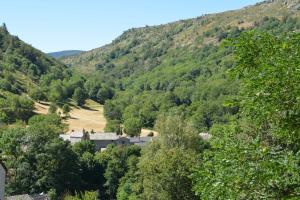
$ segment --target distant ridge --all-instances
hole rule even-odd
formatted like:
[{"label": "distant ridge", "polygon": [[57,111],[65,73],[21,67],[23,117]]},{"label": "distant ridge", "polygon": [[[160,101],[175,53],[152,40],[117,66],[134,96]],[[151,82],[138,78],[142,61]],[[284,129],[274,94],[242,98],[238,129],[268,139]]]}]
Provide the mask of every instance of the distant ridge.
[{"label": "distant ridge", "polygon": [[47,54],[55,58],[60,58],[68,56],[80,55],[79,54],[85,51],[77,50],[66,50],[64,51],[53,52],[47,53]]}]

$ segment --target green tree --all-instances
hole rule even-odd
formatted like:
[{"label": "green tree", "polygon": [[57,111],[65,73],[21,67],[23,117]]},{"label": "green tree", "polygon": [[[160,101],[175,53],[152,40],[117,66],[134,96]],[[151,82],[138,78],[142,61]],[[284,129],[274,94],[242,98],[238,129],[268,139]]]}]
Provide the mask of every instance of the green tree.
[{"label": "green tree", "polygon": [[186,121],[182,115],[169,116],[167,115],[161,115],[158,119],[156,123],[155,128],[159,133],[159,137],[158,139],[161,145],[167,148],[177,148],[190,149],[197,152],[201,152],[205,149],[209,147],[208,143],[202,140],[197,131],[193,128],[191,124]]},{"label": "green tree", "polygon": [[69,113],[71,110],[70,106],[68,104],[64,104],[62,108],[63,113],[65,116],[69,116]]},{"label": "green tree", "polygon": [[42,121],[47,121],[47,123],[39,122],[37,118],[31,121],[30,126],[25,128],[8,129],[1,134],[0,145],[1,156],[8,158],[6,162],[7,167],[13,172],[8,179],[7,190],[8,194],[31,193],[38,193],[42,191],[48,191],[54,188],[58,195],[60,195],[67,189],[74,192],[80,185],[80,178],[76,175],[79,169],[77,155],[72,150],[70,144],[67,143],[58,138],[58,136],[62,130],[57,129],[57,124],[53,123],[45,117]]},{"label": "green tree", "polygon": [[80,88],[76,88],[72,97],[78,106],[80,106],[84,105],[85,101],[87,97],[86,98],[86,94],[84,90],[85,89]]},{"label": "green tree", "polygon": [[0,113],[2,113],[2,120],[6,120],[3,122],[10,123],[14,122],[17,120],[27,121],[33,114],[34,107],[34,103],[28,98],[26,97],[13,95],[9,95],[4,99],[0,98]]},{"label": "green tree", "polygon": [[251,31],[242,35],[231,43],[234,49],[237,62],[234,72],[241,80],[242,86],[238,102],[241,108],[240,119],[235,123],[226,126],[214,125],[211,131],[212,137],[211,143],[212,149],[205,152],[202,164],[198,168],[193,176],[195,184],[194,189],[202,199],[298,199],[300,195],[300,187],[298,183],[300,179],[299,168],[299,124],[297,120],[299,104],[297,100],[299,93],[298,87],[300,74],[297,67],[300,61],[299,56],[299,34],[294,33],[281,36],[274,36],[270,34]]},{"label": "green tree", "polygon": [[55,103],[51,103],[49,107],[48,112],[49,114],[53,114],[57,112],[58,108],[56,104]]},{"label": "green tree", "polygon": [[50,91],[48,96],[48,100],[54,103],[56,103],[61,104],[66,98],[66,90],[64,86],[63,86],[61,81],[59,80],[57,81],[52,81],[50,87]]},{"label": "green tree", "polygon": [[107,147],[106,151],[96,153],[96,158],[98,161],[102,166],[104,170],[104,176],[105,180],[104,187],[105,192],[101,195],[107,199],[115,199],[120,182],[121,178],[127,173],[128,169],[127,162],[130,157],[139,157],[141,149],[137,146],[136,145],[124,146],[112,146],[114,145]]},{"label": "green tree", "polygon": [[128,135],[132,137],[135,136],[139,136],[141,132],[142,124],[139,118],[129,118],[124,121],[124,132]]},{"label": "green tree", "polygon": [[111,99],[112,98],[114,94],[112,90],[112,89],[109,88],[105,86],[105,87],[100,88],[97,93],[97,101],[102,104],[104,104],[107,99]]},{"label": "green tree", "polygon": [[200,160],[197,154],[193,151],[189,150],[185,150],[181,148],[174,148],[168,149],[163,147],[158,149],[158,151],[156,146],[151,146],[146,153],[142,157],[140,162],[138,165],[142,183],[142,194],[136,199],[153,199],[170,200],[168,199],[177,200],[187,200],[198,199],[195,194],[192,190],[192,181],[189,176],[190,176],[194,168]]},{"label": "green tree", "polygon": [[114,132],[118,134],[118,135],[122,135],[122,131],[121,122],[118,120],[108,120],[105,127],[105,131],[108,132]]},{"label": "green tree", "polygon": [[300,60],[298,56],[300,46],[298,41],[300,34],[290,34],[277,37],[267,33],[250,32],[243,35],[237,40],[232,41],[235,49],[235,54],[238,64],[234,71],[241,77],[243,86],[240,103],[246,116],[250,118],[265,133],[271,132],[273,136],[290,146],[299,149],[300,122],[297,120],[300,116],[298,109],[300,105],[298,100],[299,96],[300,72],[297,66],[300,64]]},{"label": "green tree", "polygon": [[44,93],[41,89],[37,88],[33,88],[35,89],[31,89],[29,92],[29,96],[33,99],[37,101],[45,100],[45,95]]}]

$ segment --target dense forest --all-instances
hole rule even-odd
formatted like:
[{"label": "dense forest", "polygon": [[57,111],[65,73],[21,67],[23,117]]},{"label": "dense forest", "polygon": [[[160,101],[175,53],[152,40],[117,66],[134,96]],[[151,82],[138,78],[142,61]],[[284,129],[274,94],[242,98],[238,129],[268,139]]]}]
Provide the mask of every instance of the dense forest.
[{"label": "dense forest", "polygon": [[[226,124],[237,114],[239,107],[229,103],[235,99],[239,89],[239,80],[228,77],[228,71],[236,66],[231,47],[220,48],[224,40],[237,37],[242,33],[253,29],[277,34],[295,31],[300,29],[299,13],[296,1],[268,1],[240,10],[211,15],[205,15],[194,19],[184,20],[159,26],[130,29],[116,39],[109,45],[83,53],[78,56],[73,56],[62,59],[65,64],[82,73],[87,73],[87,84],[86,91],[92,99],[105,104],[105,115],[108,120],[107,131],[117,131],[121,123],[126,128],[132,130],[142,128],[153,128],[159,115],[167,113],[174,114],[185,114],[184,118],[189,120],[194,128],[201,132],[206,132],[215,124]],[[98,90],[101,84],[102,89]],[[102,94],[99,99],[98,94]],[[95,86],[96,81],[99,85]]]},{"label": "dense forest", "polygon": [[[6,195],[47,193],[49,199],[99,199],[138,200],[142,199],[177,200],[208,199],[300,199],[300,193],[300,142],[300,95],[299,91],[300,79],[300,25],[298,1],[267,1],[245,9],[157,26],[129,30],[107,46],[74,56],[56,60],[21,41],[18,37],[10,35],[5,24],[0,29],[0,156],[9,170],[6,189]],[[131,135],[139,135],[141,128],[152,128],[160,134],[144,148],[135,145],[121,146],[110,145],[105,151],[96,151],[93,143],[85,140],[73,145],[59,138],[60,134],[66,130],[66,126],[56,111],[59,106],[67,113],[69,104],[74,102],[79,106],[83,106],[88,98],[103,104],[108,122],[106,130]],[[51,102],[49,115],[36,115],[33,106],[36,101]],[[211,139],[205,141],[199,136],[199,132],[209,132]],[[90,72],[85,74],[81,71],[85,66]]]}]

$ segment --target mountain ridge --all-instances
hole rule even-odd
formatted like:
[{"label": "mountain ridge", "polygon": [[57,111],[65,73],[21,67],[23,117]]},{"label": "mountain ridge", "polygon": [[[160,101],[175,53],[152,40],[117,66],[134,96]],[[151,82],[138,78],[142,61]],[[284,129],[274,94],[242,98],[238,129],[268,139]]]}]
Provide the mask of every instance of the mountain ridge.
[{"label": "mountain ridge", "polygon": [[82,53],[86,51],[78,50],[65,50],[61,51],[51,52],[47,53],[47,54],[57,59],[68,56],[80,55],[78,54]]},{"label": "mountain ridge", "polygon": [[[181,29],[184,29],[173,35],[176,43],[188,46],[195,42],[200,35],[205,33],[206,29],[211,29],[217,27],[234,26],[245,29],[252,28],[255,22],[260,20],[265,16],[280,18],[287,16],[299,16],[299,12],[297,12],[299,8],[299,0],[294,0],[278,1],[271,0],[258,3],[254,5],[245,7],[241,9],[222,12],[214,14],[208,14],[198,17],[190,19],[176,21],[161,25],[141,27],[139,28],[133,28],[126,31],[111,43],[98,48],[93,49],[76,56],[66,57],[62,59],[63,62],[69,65],[80,69],[85,68],[83,71],[93,72],[96,65],[104,59],[100,58],[102,53],[108,53],[116,46],[122,49],[122,44],[119,42],[128,38],[134,38],[135,34],[139,34],[144,42],[147,42],[148,38],[145,32],[149,32],[148,36],[155,28],[162,32],[170,32],[170,27]],[[204,42],[213,43],[215,38],[209,38],[212,39]],[[151,36],[155,36],[157,34],[152,34]],[[184,37],[189,37],[188,39]]]}]

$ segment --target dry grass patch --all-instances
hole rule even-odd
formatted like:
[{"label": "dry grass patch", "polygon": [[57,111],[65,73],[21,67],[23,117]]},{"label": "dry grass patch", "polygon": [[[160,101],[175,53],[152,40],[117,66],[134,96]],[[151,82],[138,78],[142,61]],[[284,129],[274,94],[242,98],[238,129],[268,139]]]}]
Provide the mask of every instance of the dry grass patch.
[{"label": "dry grass patch", "polygon": [[[90,100],[87,100],[85,105],[83,107],[79,107],[74,105],[71,105],[71,107],[70,118],[64,121],[69,127],[68,132],[73,131],[71,130],[77,131],[81,131],[84,129],[87,131],[95,130],[93,131],[98,132],[103,132],[106,124],[106,120],[104,116],[103,110],[103,106],[94,101]],[[48,112],[49,107],[49,103],[43,102],[39,103],[35,102],[35,112],[39,114],[47,114]]]}]

